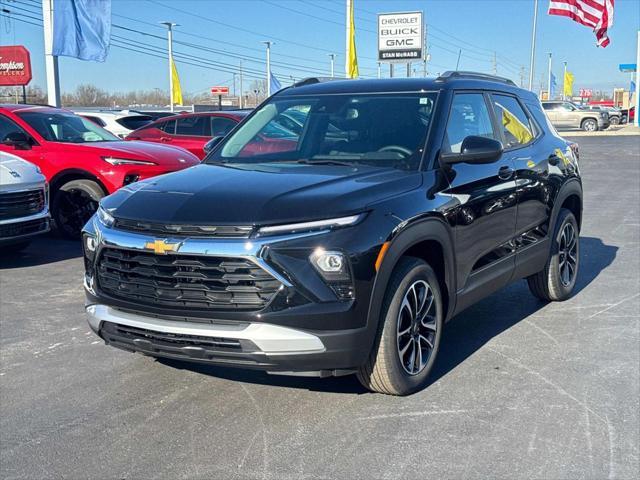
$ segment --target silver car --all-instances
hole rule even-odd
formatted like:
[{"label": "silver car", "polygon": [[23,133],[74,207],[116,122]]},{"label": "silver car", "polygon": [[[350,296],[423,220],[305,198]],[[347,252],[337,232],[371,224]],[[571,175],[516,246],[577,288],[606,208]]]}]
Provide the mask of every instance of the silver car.
[{"label": "silver car", "polygon": [[27,246],[33,236],[49,231],[50,225],[48,185],[44,176],[38,167],[12,154],[0,152],[0,245],[5,253],[10,251],[14,252]]},{"label": "silver car", "polygon": [[573,103],[565,101],[543,101],[542,105],[546,115],[556,129],[580,129],[590,132],[607,129],[610,125],[609,114],[604,111],[595,111],[583,110]]}]

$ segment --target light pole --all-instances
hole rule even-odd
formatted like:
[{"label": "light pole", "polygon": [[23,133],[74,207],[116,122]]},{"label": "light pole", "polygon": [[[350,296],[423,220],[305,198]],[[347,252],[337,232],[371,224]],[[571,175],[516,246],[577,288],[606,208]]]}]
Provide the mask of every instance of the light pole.
[{"label": "light pole", "polygon": [[548,68],[548,81],[547,85],[548,87],[547,96],[547,100],[552,100],[551,97],[551,90],[552,70],[552,53],[550,52],[547,54],[549,55]]},{"label": "light pole", "polygon": [[530,58],[529,81],[529,90],[533,91],[534,74],[535,54],[536,40],[537,20],[538,4],[538,0],[534,0],[534,8],[533,25],[532,34],[531,53]]},{"label": "light pole", "polygon": [[271,97],[271,79],[270,58],[270,52],[271,46],[275,44],[275,42],[269,41],[263,41],[262,43],[266,45],[266,87],[267,97]]},{"label": "light pole", "polygon": [[381,62],[378,62],[377,65],[377,78],[380,79],[381,77]]},{"label": "light pole", "polygon": [[327,54],[330,58],[330,74],[331,78],[334,78],[334,65],[336,54],[332,53],[328,54]]},{"label": "light pole", "polygon": [[172,39],[172,35],[173,27],[178,26],[178,24],[166,21],[159,23],[167,27],[168,39],[168,47],[169,69],[169,79],[170,101],[170,111],[174,113],[174,102],[173,67],[173,62]]}]

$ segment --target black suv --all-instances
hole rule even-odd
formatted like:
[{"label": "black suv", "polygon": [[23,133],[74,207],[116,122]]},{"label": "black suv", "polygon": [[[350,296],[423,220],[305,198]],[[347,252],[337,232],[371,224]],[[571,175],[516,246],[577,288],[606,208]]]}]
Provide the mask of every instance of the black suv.
[{"label": "black suv", "polygon": [[[410,79],[331,81],[308,79],[273,95],[223,139],[218,139],[202,165],[132,184],[107,197],[84,230],[86,308],[92,329],[109,345],[153,356],[264,370],[270,373],[323,376],[355,373],[366,388],[387,394],[406,395],[424,387],[437,356],[444,323],[457,313],[514,280],[526,279],[533,294],[545,301],[565,300],[574,289],[578,267],[582,195],[577,146],[561,139],[547,121],[537,97],[508,80],[472,73],[452,72],[435,79]],[[282,115],[297,119],[302,127],[295,132],[283,127]]]}]

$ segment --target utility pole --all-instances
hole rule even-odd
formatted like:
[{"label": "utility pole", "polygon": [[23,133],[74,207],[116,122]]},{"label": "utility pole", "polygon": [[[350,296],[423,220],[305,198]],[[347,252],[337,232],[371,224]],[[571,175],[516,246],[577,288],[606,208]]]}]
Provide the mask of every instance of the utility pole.
[{"label": "utility pole", "polygon": [[530,59],[529,82],[529,90],[533,92],[534,72],[535,57],[536,39],[537,22],[538,4],[538,0],[534,0],[534,9],[533,24],[532,33],[531,52]]},{"label": "utility pole", "polygon": [[456,71],[460,70],[459,69],[459,67],[461,56],[462,50],[460,49],[459,48],[459,52],[456,65]]},{"label": "utility pole", "polygon": [[525,69],[525,67],[523,66],[521,66],[520,71],[520,87],[523,88],[524,88]]},{"label": "utility pole", "polygon": [[169,69],[169,80],[170,102],[170,111],[174,113],[174,93],[173,70],[173,58],[172,41],[172,37],[173,27],[178,26],[177,24],[171,22],[166,21],[162,22],[159,22],[167,27],[168,39],[168,47]]},{"label": "utility pole", "polygon": [[547,100],[552,100],[551,97],[551,86],[552,66],[552,53],[550,52],[547,54],[549,55],[548,66],[548,80],[547,84],[548,88],[547,93]]},{"label": "utility pole", "polygon": [[239,87],[240,91],[239,100],[239,108],[242,109],[243,107],[243,77],[242,60],[240,60],[239,63]]},{"label": "utility pole", "polygon": [[495,51],[494,51],[492,63],[493,67],[493,75],[496,76],[497,76],[497,56]]},{"label": "utility pole", "polygon": [[394,77],[394,63],[391,63],[389,64],[390,78],[392,78]]},{"label": "utility pole", "polygon": [[411,63],[407,63],[406,66],[406,74],[407,78],[410,78],[412,76],[411,67]]},{"label": "utility pole", "polygon": [[266,81],[267,97],[271,97],[271,78],[270,57],[270,52],[271,46],[276,42],[268,41],[261,42],[266,45]]},{"label": "utility pole", "polygon": [[429,59],[430,55],[428,52],[427,41],[428,29],[428,25],[425,24],[424,29],[424,42],[423,49],[424,47],[423,62],[423,77],[427,78],[427,63]]},{"label": "utility pole", "polygon": [[42,0],[44,39],[45,62],[47,85],[47,93],[48,103],[53,106],[57,107],[61,107],[58,64],[58,57],[52,54],[53,40],[53,0]]},{"label": "utility pole", "polygon": [[377,65],[377,78],[380,79],[381,77],[381,62],[378,62]]},{"label": "utility pole", "polygon": [[337,54],[331,53],[327,55],[330,57],[330,74],[331,78],[334,78],[335,74],[334,68],[334,64],[336,55]]}]

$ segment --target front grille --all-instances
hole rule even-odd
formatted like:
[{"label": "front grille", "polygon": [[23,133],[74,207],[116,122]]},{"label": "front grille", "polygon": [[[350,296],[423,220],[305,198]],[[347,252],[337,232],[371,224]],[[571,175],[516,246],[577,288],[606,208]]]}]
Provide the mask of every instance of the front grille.
[{"label": "front grille", "polygon": [[276,294],[281,285],[279,281],[250,260],[239,258],[185,255],[178,254],[160,255],[140,251],[106,248],[101,251],[96,271],[98,286],[103,292],[115,298],[142,305],[147,305],[184,310],[242,310],[253,311],[263,309]]},{"label": "front grille", "polygon": [[163,224],[117,218],[113,227],[123,230],[160,236],[175,235],[195,237],[238,238],[246,238],[253,232],[253,227],[249,226],[211,226],[201,225]]},{"label": "front grille", "polygon": [[5,220],[23,217],[39,213],[45,208],[45,196],[43,188],[37,190],[32,190],[16,192],[6,192],[0,193],[0,220]]},{"label": "front grille", "polygon": [[7,238],[31,235],[47,231],[49,228],[49,218],[43,218],[41,219],[33,220],[25,222],[19,222],[2,225],[0,225],[0,239]]}]

